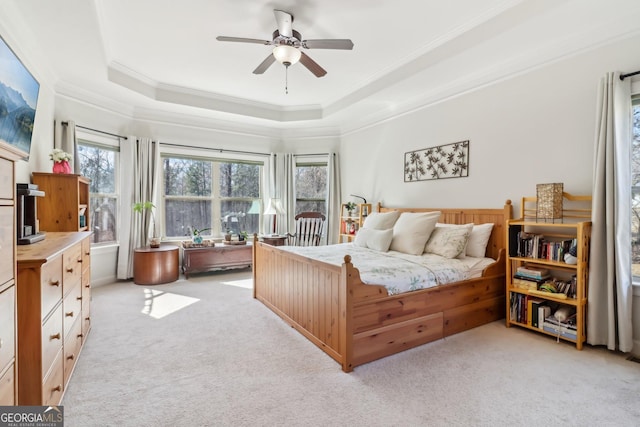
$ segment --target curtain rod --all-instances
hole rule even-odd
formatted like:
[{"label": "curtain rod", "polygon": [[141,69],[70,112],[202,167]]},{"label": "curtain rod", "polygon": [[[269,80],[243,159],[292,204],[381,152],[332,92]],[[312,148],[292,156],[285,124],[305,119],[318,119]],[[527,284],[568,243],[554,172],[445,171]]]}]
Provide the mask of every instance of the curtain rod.
[{"label": "curtain rod", "polygon": [[[125,139],[125,140],[129,139],[125,136],[123,136],[103,131],[87,127],[79,125],[76,125],[77,128],[79,128],[87,130],[112,136]],[[67,126],[69,122],[65,121],[62,121],[61,124],[65,126]]]},{"label": "curtain rod", "polygon": [[[330,154],[328,153],[313,153],[309,154],[294,154],[294,157],[305,157],[322,156],[327,156]],[[335,152],[334,155],[335,157]]]},{"label": "curtain rod", "polygon": [[160,145],[177,147],[182,148],[202,149],[207,150],[216,151],[220,153],[244,154],[265,156],[269,156],[271,154],[267,153],[255,152],[236,150],[231,150],[215,148],[195,146],[171,143],[165,143],[161,142]]},{"label": "curtain rod", "polygon": [[620,80],[622,81],[627,77],[629,77],[640,74],[640,71],[636,71],[634,72],[633,72],[625,74],[621,74],[620,76]]}]

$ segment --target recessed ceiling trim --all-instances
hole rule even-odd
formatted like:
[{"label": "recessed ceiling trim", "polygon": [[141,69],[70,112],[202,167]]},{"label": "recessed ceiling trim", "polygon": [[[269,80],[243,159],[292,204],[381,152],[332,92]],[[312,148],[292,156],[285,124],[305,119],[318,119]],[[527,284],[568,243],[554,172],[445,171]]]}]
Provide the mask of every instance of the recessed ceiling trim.
[{"label": "recessed ceiling trim", "polygon": [[177,104],[190,106],[280,122],[319,120],[323,118],[323,110],[318,106],[306,106],[284,107],[236,98],[218,94],[157,82],[113,60],[108,66],[108,79],[112,82],[155,100]]}]

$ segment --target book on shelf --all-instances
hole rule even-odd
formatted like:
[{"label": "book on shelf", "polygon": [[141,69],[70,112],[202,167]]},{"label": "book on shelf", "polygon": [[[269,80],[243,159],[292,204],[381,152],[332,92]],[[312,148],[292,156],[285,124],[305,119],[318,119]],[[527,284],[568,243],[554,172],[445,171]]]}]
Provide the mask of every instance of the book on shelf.
[{"label": "book on shelf", "polygon": [[532,267],[528,266],[521,266],[516,269],[517,273],[523,276],[536,278],[540,279],[550,274],[549,270],[545,268]]},{"label": "book on shelf", "polygon": [[574,323],[564,322],[560,322],[552,315],[549,316],[544,319],[543,329],[545,331],[565,338],[574,339],[574,341],[577,337],[577,328]]},{"label": "book on shelf", "polygon": [[528,318],[527,319],[527,325],[537,328],[539,327],[539,307],[545,304],[547,302],[543,299],[532,297],[528,297],[527,300],[528,307],[527,314]]},{"label": "book on shelf", "polygon": [[[539,306],[538,307],[538,328],[540,329],[544,329],[544,319],[551,315],[551,307],[547,305],[541,305]],[[542,321],[539,320],[542,319]]]}]

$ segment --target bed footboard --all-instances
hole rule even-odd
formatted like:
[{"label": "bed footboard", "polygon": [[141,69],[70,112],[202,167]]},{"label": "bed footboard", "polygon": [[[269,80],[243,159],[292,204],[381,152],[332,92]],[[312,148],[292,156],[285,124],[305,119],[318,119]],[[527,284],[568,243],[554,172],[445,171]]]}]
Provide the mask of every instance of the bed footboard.
[{"label": "bed footboard", "polygon": [[350,345],[347,341],[347,307],[345,281],[341,280],[342,268],[311,260],[307,258],[279,250],[275,247],[254,241],[254,260],[253,265],[254,297],[264,304],[344,367],[348,363],[345,356]]}]

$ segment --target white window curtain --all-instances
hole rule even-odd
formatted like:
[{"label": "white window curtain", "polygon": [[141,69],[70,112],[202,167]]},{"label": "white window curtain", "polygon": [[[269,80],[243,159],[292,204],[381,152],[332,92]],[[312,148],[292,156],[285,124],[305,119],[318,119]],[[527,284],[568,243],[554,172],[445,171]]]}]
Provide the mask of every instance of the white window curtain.
[{"label": "white window curtain", "polygon": [[[294,221],[295,213],[295,158],[293,154],[287,153],[271,153],[269,161],[269,179],[270,185],[269,194],[265,196],[265,207],[269,206],[270,199],[279,199],[284,213],[275,215],[276,225],[276,233],[282,235],[294,229],[295,225]],[[273,215],[268,215],[265,219],[267,234],[273,233]]]},{"label": "white window curtain", "polygon": [[593,345],[606,345],[608,349],[629,352],[633,347],[632,314],[631,230],[631,164],[631,95],[629,78],[621,82],[619,72],[606,74],[600,83],[597,107],[592,204],[592,229],[589,276],[587,323],[587,342]]},{"label": "white window curtain", "polygon": [[80,167],[79,156],[77,148],[76,127],[75,122],[71,120],[65,121],[54,121],[54,148],[60,149],[70,154],[73,158],[70,162],[70,167],[74,174],[81,174]]},{"label": "white window curtain", "polygon": [[327,244],[338,244],[338,238],[340,219],[341,199],[341,187],[338,155],[335,153],[329,153],[327,164],[327,204],[326,208],[327,216],[325,231],[327,234]]},{"label": "white window curtain", "polygon": [[[120,192],[121,196],[120,223],[120,236],[117,267],[117,278],[126,280],[133,277],[133,249],[147,245],[148,238],[154,231],[151,227],[159,227],[152,220],[150,215],[141,215],[133,212],[133,205],[138,202],[152,201],[157,208],[159,197],[158,190],[161,172],[161,164],[159,143],[148,138],[138,138],[130,135],[127,140],[121,141],[120,157],[121,171]],[[157,221],[159,212],[156,208],[155,215]]]}]

